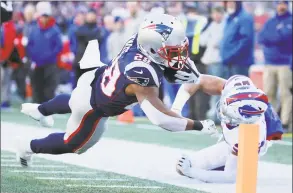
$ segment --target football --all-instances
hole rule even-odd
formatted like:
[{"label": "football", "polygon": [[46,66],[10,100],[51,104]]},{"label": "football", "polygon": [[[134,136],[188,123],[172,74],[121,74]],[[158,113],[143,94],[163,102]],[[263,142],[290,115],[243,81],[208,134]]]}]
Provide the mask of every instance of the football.
[{"label": "football", "polygon": [[[170,83],[176,84],[175,79],[176,81],[176,79],[175,75],[178,70],[171,68],[165,68],[164,72],[164,76],[166,80]],[[193,72],[185,65],[184,66],[180,71],[184,71],[188,73],[189,73]]]}]

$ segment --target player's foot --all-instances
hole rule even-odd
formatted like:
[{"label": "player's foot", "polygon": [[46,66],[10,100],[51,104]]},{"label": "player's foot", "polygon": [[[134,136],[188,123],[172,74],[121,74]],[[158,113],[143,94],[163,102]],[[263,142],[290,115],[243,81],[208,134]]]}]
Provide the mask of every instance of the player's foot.
[{"label": "player's foot", "polygon": [[186,176],[192,178],[191,173],[191,169],[192,167],[190,159],[185,155],[182,155],[180,159],[177,162],[176,169],[177,173],[179,173],[181,175]]},{"label": "player's foot", "polygon": [[24,140],[20,138],[17,138],[16,147],[16,158],[17,162],[19,162],[22,167],[27,167],[31,166],[32,161],[32,157],[33,153],[30,147],[30,141],[32,140]]},{"label": "player's foot", "polygon": [[31,103],[25,103],[23,104],[22,105],[21,112],[29,116],[35,120],[39,121],[42,126],[47,127],[53,127],[54,123],[54,120],[52,116],[45,116],[40,112],[38,108],[39,104]]}]

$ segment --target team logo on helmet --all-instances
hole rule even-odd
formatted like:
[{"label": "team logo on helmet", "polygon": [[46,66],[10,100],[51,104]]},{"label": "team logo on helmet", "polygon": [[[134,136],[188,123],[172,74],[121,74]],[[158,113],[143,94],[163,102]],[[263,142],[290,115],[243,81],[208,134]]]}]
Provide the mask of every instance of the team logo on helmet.
[{"label": "team logo on helmet", "polygon": [[264,110],[262,110],[256,109],[249,105],[244,105],[244,106],[239,108],[239,111],[240,115],[241,115],[246,118],[248,118],[252,116],[260,116],[263,112],[264,114]]},{"label": "team logo on helmet", "polygon": [[161,34],[165,41],[167,40],[173,29],[173,28],[167,26],[162,24],[154,24],[147,26],[142,29],[152,29],[160,34]]}]

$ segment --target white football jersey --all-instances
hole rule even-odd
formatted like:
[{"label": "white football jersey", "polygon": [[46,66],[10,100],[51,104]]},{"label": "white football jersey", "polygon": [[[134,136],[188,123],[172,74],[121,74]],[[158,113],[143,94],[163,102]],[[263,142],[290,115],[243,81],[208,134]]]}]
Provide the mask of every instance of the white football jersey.
[{"label": "white football jersey", "polygon": [[[236,154],[238,151],[238,142],[239,130],[239,126],[231,126],[226,124],[222,122],[221,124],[223,131],[223,135],[224,139],[231,149],[231,151],[235,152]],[[264,115],[263,115],[256,124],[260,125],[259,126],[259,151],[260,155],[262,155],[266,153],[268,144],[267,143],[266,139],[267,131],[265,119]]]}]

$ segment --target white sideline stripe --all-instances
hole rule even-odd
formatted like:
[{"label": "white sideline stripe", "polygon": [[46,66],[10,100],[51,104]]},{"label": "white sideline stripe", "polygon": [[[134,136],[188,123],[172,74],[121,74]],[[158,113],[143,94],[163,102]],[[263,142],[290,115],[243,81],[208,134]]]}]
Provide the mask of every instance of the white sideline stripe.
[{"label": "white sideline stripe", "polygon": [[66,174],[97,174],[97,172],[90,172],[74,171],[63,171],[65,170],[61,171],[46,171],[30,170],[13,170],[10,172],[17,173],[35,173],[50,174],[55,174],[59,173]]},{"label": "white sideline stripe", "polygon": [[79,181],[128,181],[130,180],[122,179],[116,179],[100,178],[70,178],[54,177],[36,177],[36,179],[45,180],[64,180]]},{"label": "white sideline stripe", "polygon": [[292,146],[292,142],[288,141],[273,141],[273,144],[284,145],[288,146]]},{"label": "white sideline stripe", "polygon": [[[18,163],[18,162],[15,158],[13,159],[1,159],[1,163]],[[41,163],[45,164],[45,162],[41,161],[34,161],[33,159],[32,163]]]},{"label": "white sideline stripe", "polygon": [[16,156],[14,155],[1,155],[1,159],[4,158],[12,158],[16,159]]},{"label": "white sideline stripe", "polygon": [[[68,166],[64,165],[66,166],[62,165],[33,165],[30,167],[35,168],[63,168]],[[17,164],[1,164],[1,166],[6,167],[22,167],[21,165]]]},{"label": "white sideline stripe", "polygon": [[156,186],[133,186],[117,185],[108,185],[110,186],[104,185],[81,185],[73,184],[69,184],[65,186],[70,187],[85,187],[100,188],[119,188],[134,189],[161,189],[164,187]]}]

